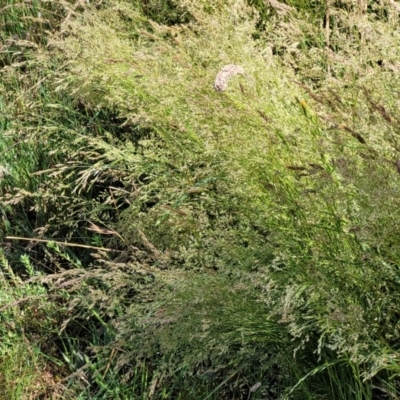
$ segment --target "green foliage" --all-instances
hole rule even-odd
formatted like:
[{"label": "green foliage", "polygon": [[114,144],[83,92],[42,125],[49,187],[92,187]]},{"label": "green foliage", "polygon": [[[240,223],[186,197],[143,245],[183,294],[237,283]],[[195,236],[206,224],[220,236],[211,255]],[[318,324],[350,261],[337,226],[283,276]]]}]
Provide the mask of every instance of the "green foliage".
[{"label": "green foliage", "polygon": [[[37,283],[24,283],[12,270],[3,252],[0,252],[0,259],[0,334],[2,338],[0,348],[0,399],[16,399],[31,398],[45,394],[50,388],[56,392],[58,378],[57,374],[60,364],[56,359],[50,358],[53,364],[52,369],[48,368],[47,364],[49,359],[44,350],[50,348],[55,337],[54,326],[61,310],[57,310],[56,305],[49,302],[45,287]],[[27,255],[20,260],[25,266],[27,275],[32,277],[37,274]]]},{"label": "green foliage", "polygon": [[[1,240],[6,249],[2,264],[5,273],[0,294],[8,304],[35,296],[36,302],[24,308],[10,307],[1,319],[7,356],[1,365],[7,386],[14,369],[29,352],[26,340],[30,343],[39,331],[48,334],[29,356],[35,368],[27,366],[15,398],[26,396],[37,376],[45,376],[43,358],[64,360],[65,398],[126,399],[207,398],[369,399],[398,398],[398,341],[399,264],[397,211],[399,207],[398,109],[398,15],[395,7],[346,2],[264,2],[183,0],[170,2],[137,2],[109,1],[96,5],[76,5],[70,14],[66,5],[45,3],[48,17],[56,7],[55,26],[46,21],[54,35],[46,48],[39,28],[45,22],[20,17],[37,15],[44,3],[26,3],[6,9],[2,22],[8,26],[3,35],[35,33],[34,45],[22,53],[10,44],[1,83],[0,182]],[[246,72],[231,79],[226,92],[215,92],[211,86],[222,65],[239,64]],[[58,316],[46,321],[40,317],[43,310]],[[54,294],[62,296],[60,302],[46,300]],[[8,324],[18,324],[9,336]]]},{"label": "green foliage", "polygon": [[150,19],[158,23],[171,26],[177,24],[186,23],[190,21],[192,17],[188,12],[186,8],[178,2],[171,0],[162,1],[154,0],[142,0],[138,1],[136,7],[141,10],[141,12]]}]

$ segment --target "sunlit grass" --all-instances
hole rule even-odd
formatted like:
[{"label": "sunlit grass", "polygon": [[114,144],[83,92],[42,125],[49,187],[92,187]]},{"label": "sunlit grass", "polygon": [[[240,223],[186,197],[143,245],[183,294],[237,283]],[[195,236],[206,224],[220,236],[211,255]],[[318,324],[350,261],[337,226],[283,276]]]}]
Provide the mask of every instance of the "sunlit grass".
[{"label": "sunlit grass", "polygon": [[[106,1],[100,4],[10,3],[1,20],[6,48],[2,56],[3,78],[0,84],[0,197],[3,283],[0,296],[7,309],[0,326],[7,340],[0,349],[7,352],[1,366],[5,385],[16,384],[15,400],[36,392],[34,379],[45,382],[47,368],[54,361],[63,375],[62,387],[52,392],[65,398],[212,399],[231,398],[368,399],[397,396],[398,354],[397,306],[399,298],[397,209],[399,205],[398,109],[398,17],[392,9],[385,15],[379,7],[363,10],[359,4],[327,9],[317,2],[287,1],[285,5],[251,2],[259,13],[242,1],[182,1],[176,3]],[[221,93],[212,87],[222,66],[236,64],[241,71]],[[38,311],[57,306],[60,314],[44,321]],[[11,380],[17,368],[23,368],[19,382]],[[39,333],[45,338],[29,348]],[[331,11],[328,27],[323,18]],[[43,39],[48,29],[54,34]]]}]

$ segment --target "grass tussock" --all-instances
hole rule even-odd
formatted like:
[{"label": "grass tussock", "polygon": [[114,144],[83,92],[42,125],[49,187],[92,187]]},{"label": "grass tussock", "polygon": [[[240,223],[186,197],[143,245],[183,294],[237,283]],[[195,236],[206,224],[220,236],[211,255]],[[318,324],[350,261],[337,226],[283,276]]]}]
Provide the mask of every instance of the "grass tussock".
[{"label": "grass tussock", "polygon": [[[349,2],[246,2],[239,0],[165,2],[127,2],[115,0],[97,4],[31,3],[7,8],[6,54],[2,59],[0,142],[0,194],[2,261],[1,307],[6,311],[0,325],[9,340],[0,345],[2,378],[0,385],[7,386],[21,358],[29,359],[13,398],[48,398],[229,399],[396,399],[399,391],[398,322],[399,264],[397,210],[399,206],[399,94],[398,9],[392,1],[386,6]],[[36,36],[11,39],[20,28]],[[58,375],[48,376],[49,365],[57,365]],[[28,25],[15,25],[22,12]],[[39,27],[53,34],[45,41]],[[40,12],[45,21],[29,18]]]}]

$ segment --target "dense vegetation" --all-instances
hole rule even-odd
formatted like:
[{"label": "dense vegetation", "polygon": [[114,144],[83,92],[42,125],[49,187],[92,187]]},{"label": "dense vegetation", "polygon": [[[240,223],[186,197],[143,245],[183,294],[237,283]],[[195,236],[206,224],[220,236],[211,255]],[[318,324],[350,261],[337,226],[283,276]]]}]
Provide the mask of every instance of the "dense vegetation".
[{"label": "dense vegetation", "polygon": [[[92,2],[55,0],[3,0],[0,4],[1,47],[0,118],[0,399],[384,399],[397,399],[400,395],[400,246],[400,117],[400,55],[399,2],[392,0],[328,0],[324,1],[284,0],[105,0]],[[226,91],[217,92],[212,87],[218,71],[227,64],[238,64],[245,72],[231,79]]]}]

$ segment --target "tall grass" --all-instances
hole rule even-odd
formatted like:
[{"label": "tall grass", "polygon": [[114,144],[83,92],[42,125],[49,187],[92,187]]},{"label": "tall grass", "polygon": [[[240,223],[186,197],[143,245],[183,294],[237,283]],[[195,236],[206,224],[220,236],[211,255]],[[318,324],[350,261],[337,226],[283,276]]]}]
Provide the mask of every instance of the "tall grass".
[{"label": "tall grass", "polygon": [[[248,399],[252,398],[345,399],[397,398],[398,394],[398,264],[396,211],[398,207],[398,76],[398,17],[394,8],[385,13],[379,7],[367,9],[346,3],[341,6],[300,2],[254,4],[258,11],[242,1],[183,1],[167,3],[143,2],[110,1],[92,6],[48,3],[47,16],[60,9],[54,22],[20,17],[42,13],[43,3],[25,3],[8,9],[7,26],[38,32],[29,49],[21,52],[22,43],[9,43],[1,83],[1,149],[0,208],[4,224],[0,233],[4,245],[3,270],[7,272],[0,294],[10,296],[3,324],[29,325],[23,313],[33,315],[32,328],[11,338],[7,361],[25,343],[33,343],[38,331],[49,334],[34,350],[33,363],[41,367],[25,370],[19,398],[34,392],[33,380],[45,376],[49,363],[59,363],[63,381],[54,378],[45,390],[63,398],[150,398]],[[216,92],[212,86],[223,65],[237,64],[245,72],[231,80],[225,92]],[[21,301],[40,291],[39,309],[57,313],[53,319],[42,323],[34,305]],[[40,29],[45,22],[54,35],[43,43]],[[4,376],[10,376],[15,365],[3,362]],[[36,25],[17,25],[20,19]]]}]

